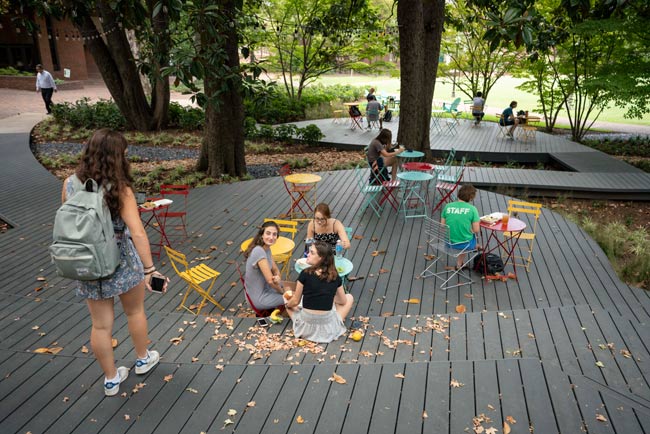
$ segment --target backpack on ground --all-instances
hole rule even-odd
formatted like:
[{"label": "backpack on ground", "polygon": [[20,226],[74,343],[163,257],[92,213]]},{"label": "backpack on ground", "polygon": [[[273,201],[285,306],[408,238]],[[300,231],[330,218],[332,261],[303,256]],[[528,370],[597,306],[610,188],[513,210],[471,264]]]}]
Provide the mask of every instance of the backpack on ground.
[{"label": "backpack on ground", "polygon": [[392,119],[392,112],[391,110],[387,110],[384,115],[383,118],[383,122],[390,122]]},{"label": "backpack on ground", "polygon": [[[484,275],[494,275],[497,273],[503,272],[504,268],[504,264],[500,256],[494,254],[488,253],[490,254],[483,254],[479,255],[474,259],[474,263],[473,270],[480,273]],[[486,273],[485,267],[488,271]]]},{"label": "backpack on ground", "polygon": [[115,235],[110,211],[104,200],[105,188],[99,188],[95,180],[89,179],[83,184],[74,174],[71,178],[73,183],[73,193],[57,211],[54,222],[53,235],[53,242],[49,249],[52,260],[59,276],[81,281],[97,280],[108,277],[114,273],[120,262],[120,254]]}]

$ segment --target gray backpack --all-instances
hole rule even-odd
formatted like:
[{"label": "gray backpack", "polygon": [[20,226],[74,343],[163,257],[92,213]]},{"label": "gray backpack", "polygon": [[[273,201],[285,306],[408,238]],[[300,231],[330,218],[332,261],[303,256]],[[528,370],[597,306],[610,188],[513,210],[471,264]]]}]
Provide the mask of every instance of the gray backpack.
[{"label": "gray backpack", "polygon": [[99,189],[95,180],[88,179],[84,186],[74,174],[71,178],[73,183],[73,193],[57,211],[54,222],[53,235],[53,243],[49,248],[50,254],[58,275],[67,278],[84,281],[97,280],[111,276],[115,271],[120,262],[120,252],[118,248],[110,212],[104,201],[104,188]]}]

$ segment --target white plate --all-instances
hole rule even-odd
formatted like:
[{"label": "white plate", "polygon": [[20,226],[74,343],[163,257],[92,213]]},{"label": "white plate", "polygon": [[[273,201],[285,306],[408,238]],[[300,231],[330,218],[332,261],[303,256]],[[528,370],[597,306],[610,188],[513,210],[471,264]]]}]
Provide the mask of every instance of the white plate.
[{"label": "white plate", "polygon": [[166,199],[166,198],[164,199],[160,199],[153,202],[157,205],[155,206],[162,206],[170,204],[174,202],[170,199]]}]

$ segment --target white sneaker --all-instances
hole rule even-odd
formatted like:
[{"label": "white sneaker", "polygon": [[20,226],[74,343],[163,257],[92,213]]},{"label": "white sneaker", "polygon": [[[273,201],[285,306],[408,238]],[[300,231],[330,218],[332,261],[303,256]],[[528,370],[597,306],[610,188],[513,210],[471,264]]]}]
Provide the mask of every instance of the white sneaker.
[{"label": "white sneaker", "polygon": [[117,371],[119,378],[118,382],[107,381],[105,378],[104,385],[105,396],[112,396],[116,395],[119,391],[119,385],[127,379],[129,373],[129,369],[123,366],[117,367]]},{"label": "white sneaker", "polygon": [[147,357],[142,359],[137,359],[135,366],[135,373],[139,375],[145,374],[158,364],[160,357],[158,352],[154,350],[147,350]]}]

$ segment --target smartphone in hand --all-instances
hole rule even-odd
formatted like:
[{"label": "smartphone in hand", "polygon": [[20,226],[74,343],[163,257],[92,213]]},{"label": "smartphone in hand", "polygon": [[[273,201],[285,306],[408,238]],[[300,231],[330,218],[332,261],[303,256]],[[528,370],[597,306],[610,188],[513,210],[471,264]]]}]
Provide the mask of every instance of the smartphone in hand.
[{"label": "smartphone in hand", "polygon": [[162,293],[164,288],[165,282],[165,278],[156,276],[152,276],[150,283],[151,289],[155,292]]}]

